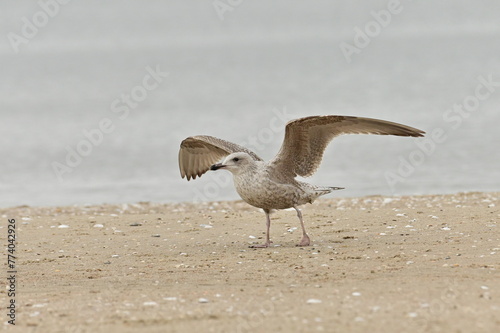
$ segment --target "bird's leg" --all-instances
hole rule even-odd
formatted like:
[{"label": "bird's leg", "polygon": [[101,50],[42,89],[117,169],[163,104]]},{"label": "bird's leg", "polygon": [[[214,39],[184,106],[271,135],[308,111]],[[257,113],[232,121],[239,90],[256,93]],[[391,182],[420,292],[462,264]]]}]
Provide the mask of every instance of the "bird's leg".
[{"label": "bird's leg", "polygon": [[270,217],[270,211],[268,210],[264,210],[264,211],[266,215],[266,224],[267,228],[266,233],[266,241],[264,244],[256,245],[251,245],[250,248],[265,248],[269,247],[272,242],[270,240],[270,226],[271,222]]},{"label": "bird's leg", "polygon": [[293,207],[296,211],[301,224],[303,235],[303,236],[299,244],[296,245],[298,246],[309,246],[310,244],[310,239],[305,230],[305,228],[301,212],[297,207]]}]

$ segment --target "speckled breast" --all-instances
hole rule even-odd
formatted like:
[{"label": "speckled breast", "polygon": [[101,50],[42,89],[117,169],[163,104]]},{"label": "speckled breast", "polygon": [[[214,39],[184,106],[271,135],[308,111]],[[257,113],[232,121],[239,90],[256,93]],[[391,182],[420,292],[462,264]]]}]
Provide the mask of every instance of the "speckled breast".
[{"label": "speckled breast", "polygon": [[265,177],[256,177],[256,175],[241,177],[234,177],[234,181],[237,192],[243,200],[253,206],[264,209],[284,209],[292,207],[301,203],[301,199],[300,195],[302,191],[294,186],[286,184],[280,184],[272,181]]}]

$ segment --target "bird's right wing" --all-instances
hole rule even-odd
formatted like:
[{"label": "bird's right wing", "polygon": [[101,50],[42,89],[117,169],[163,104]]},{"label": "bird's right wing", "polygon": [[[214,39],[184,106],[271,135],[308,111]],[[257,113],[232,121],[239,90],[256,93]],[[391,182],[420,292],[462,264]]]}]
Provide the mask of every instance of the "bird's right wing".
[{"label": "bird's right wing", "polygon": [[191,178],[195,179],[208,171],[211,166],[226,156],[236,152],[244,152],[249,154],[255,160],[262,161],[262,159],[253,152],[246,148],[236,144],[211,136],[194,136],[187,138],[181,142],[178,159],[179,159],[179,166],[182,178],[187,177],[188,182]]},{"label": "bird's right wing", "polygon": [[291,177],[298,175],[305,177],[312,175],[319,166],[325,149],[331,140],[337,136],[344,134],[370,134],[421,137],[425,132],[412,127],[392,122],[382,120],[349,116],[315,116],[302,118],[291,121],[286,125],[285,136],[283,143],[280,150],[274,159],[270,163],[276,174]]}]

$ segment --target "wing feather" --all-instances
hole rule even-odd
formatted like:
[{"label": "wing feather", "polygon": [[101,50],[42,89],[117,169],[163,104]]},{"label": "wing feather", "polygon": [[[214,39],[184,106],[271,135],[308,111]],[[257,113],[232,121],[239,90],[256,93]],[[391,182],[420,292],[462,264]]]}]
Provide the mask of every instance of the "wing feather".
[{"label": "wing feather", "polygon": [[298,175],[305,177],[310,176],[316,171],[321,162],[324,150],[334,137],[344,134],[366,134],[389,135],[417,137],[423,136],[425,132],[415,128],[392,122],[376,119],[346,116],[312,116],[290,121],[286,126],[284,140],[280,150],[270,164],[277,172],[287,177],[294,177]]},{"label": "wing feather", "polygon": [[236,152],[245,152],[252,156],[255,160],[262,161],[262,159],[253,152],[246,148],[236,144],[211,136],[194,136],[187,138],[181,142],[178,158],[179,162],[179,167],[182,178],[186,177],[188,180],[200,177],[209,170],[210,166],[214,164],[229,154]]}]

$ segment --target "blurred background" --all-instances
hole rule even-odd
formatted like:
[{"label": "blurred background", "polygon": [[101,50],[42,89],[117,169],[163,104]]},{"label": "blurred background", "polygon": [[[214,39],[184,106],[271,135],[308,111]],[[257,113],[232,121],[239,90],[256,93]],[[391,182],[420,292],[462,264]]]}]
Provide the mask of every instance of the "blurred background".
[{"label": "blurred background", "polygon": [[[202,133],[249,146],[266,160],[272,158],[281,145],[286,121],[303,116],[333,114],[381,118],[420,128],[430,133],[441,130],[445,136],[428,154],[422,152],[422,142],[413,138],[355,135],[336,138],[327,150],[320,170],[307,181],[314,184],[347,187],[333,196],[396,195],[500,190],[500,133],[500,3],[496,1],[401,1],[396,13],[389,12],[388,1],[230,1],[174,1],[86,0],[60,4],[55,0],[34,1],[3,1],[0,5],[0,76],[0,133],[1,137],[0,206],[123,203],[144,201],[165,202],[238,199],[228,174],[211,172],[194,181],[181,180],[177,161],[178,146],[185,137]],[[454,106],[473,101],[477,88],[490,95],[460,114]],[[497,87],[479,88],[481,78],[497,82]],[[96,132],[103,123],[107,133]],[[352,51],[346,58],[346,48]]]}]

